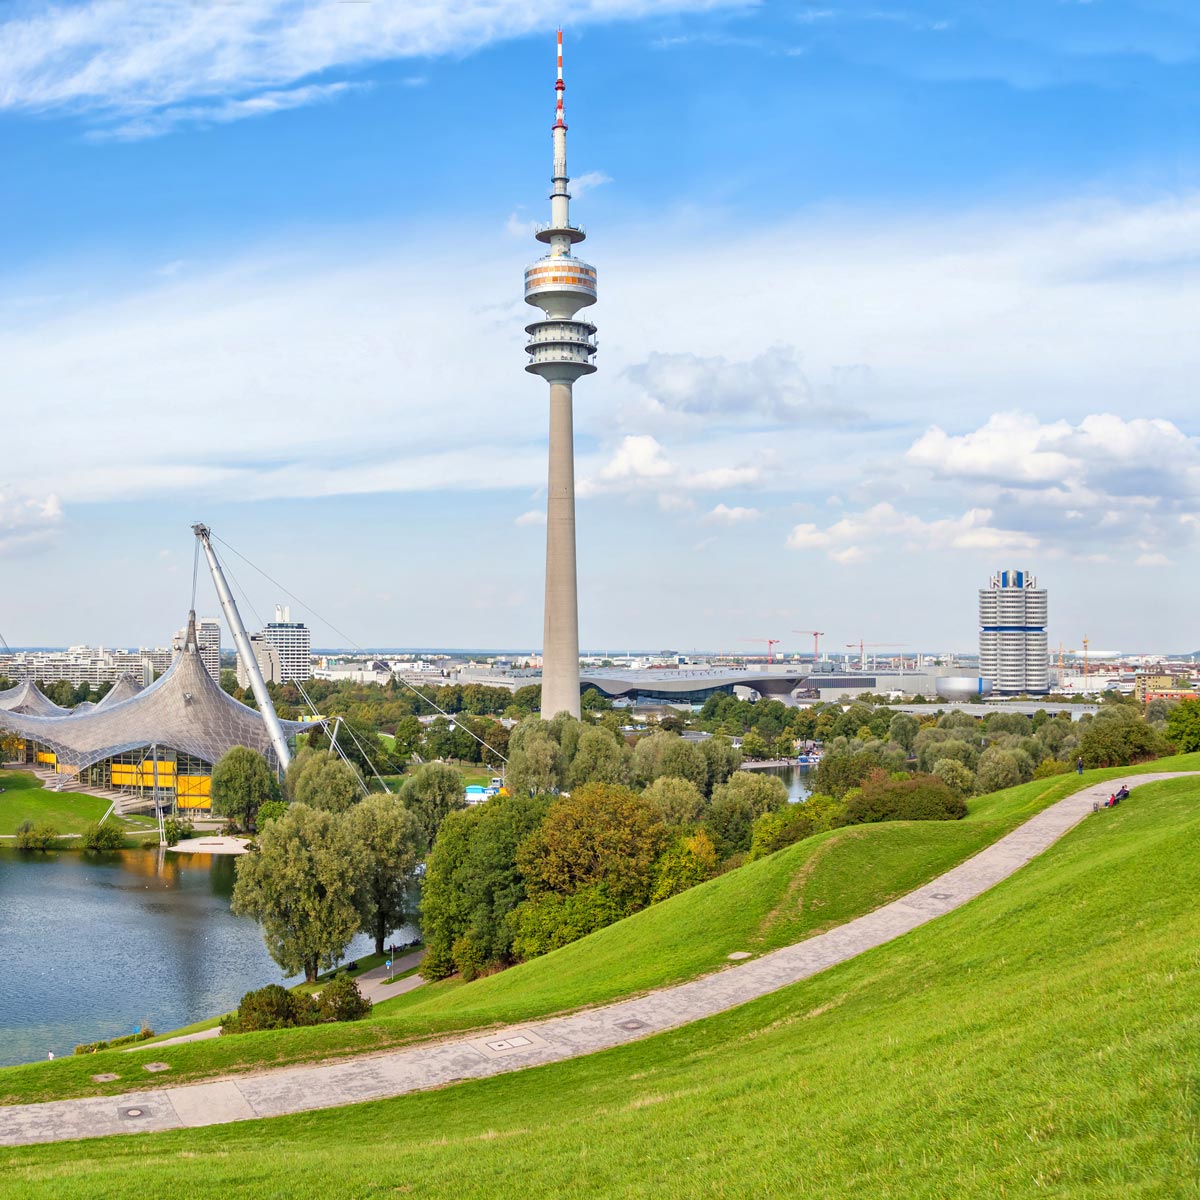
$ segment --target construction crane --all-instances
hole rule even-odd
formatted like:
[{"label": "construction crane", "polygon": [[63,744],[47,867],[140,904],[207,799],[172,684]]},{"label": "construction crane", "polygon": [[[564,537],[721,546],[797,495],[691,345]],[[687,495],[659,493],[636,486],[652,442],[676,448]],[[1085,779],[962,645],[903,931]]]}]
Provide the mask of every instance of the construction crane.
[{"label": "construction crane", "polygon": [[859,643],[849,643],[845,646],[850,649],[858,648],[860,652],[861,669],[865,671],[867,668],[867,657],[864,651],[868,648],[901,647],[904,644],[898,643],[866,643],[860,639]]},{"label": "construction crane", "polygon": [[744,638],[743,641],[751,642],[764,643],[768,645],[768,664],[772,664],[774,660],[773,657],[773,649],[775,645],[780,644],[781,639],[763,638]]},{"label": "construction crane", "polygon": [[825,635],[824,631],[800,630],[793,630],[790,632],[806,635],[814,636],[814,652],[813,661],[815,665],[819,660],[819,639]]},{"label": "construction crane", "polygon": [[1082,642],[1084,657],[1084,664],[1083,673],[1086,678],[1089,673],[1089,658],[1088,653],[1089,639],[1086,635],[1082,637]]}]

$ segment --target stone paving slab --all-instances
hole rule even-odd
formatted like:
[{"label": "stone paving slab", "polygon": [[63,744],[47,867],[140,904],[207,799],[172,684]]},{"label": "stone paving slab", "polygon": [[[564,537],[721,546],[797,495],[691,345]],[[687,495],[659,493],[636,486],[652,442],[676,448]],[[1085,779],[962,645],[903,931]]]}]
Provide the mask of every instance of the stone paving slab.
[{"label": "stone paving slab", "polygon": [[[597,1008],[479,1034],[339,1062],[278,1069],[226,1080],[111,1096],[0,1108],[0,1145],[16,1145],[202,1126],[308,1111],[380,1099],[560,1061],[629,1043],[722,1012],[811,976],[901,936],[958,908],[1013,873],[1091,813],[1094,801],[1108,799],[1112,783],[1090,786],[1051,806],[970,859],[905,896],[827,932],[698,979]],[[1188,771],[1127,776],[1131,786],[1194,774]]]}]

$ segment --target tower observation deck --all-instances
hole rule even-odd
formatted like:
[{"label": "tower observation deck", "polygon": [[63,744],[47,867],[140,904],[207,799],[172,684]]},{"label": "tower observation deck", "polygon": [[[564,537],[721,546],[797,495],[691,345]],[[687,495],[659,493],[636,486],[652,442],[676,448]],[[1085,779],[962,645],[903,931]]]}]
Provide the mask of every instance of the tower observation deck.
[{"label": "tower observation deck", "polygon": [[556,119],[552,127],[553,157],[550,222],[536,230],[535,238],[548,246],[548,253],[527,267],[524,277],[525,302],[542,310],[543,317],[526,325],[528,358],[526,370],[547,380],[550,390],[546,581],[541,714],[547,720],[564,711],[579,718],[580,706],[573,447],[573,383],[580,377],[595,371],[596,325],[575,314],[597,301],[595,268],[572,255],[572,248],[585,239],[585,230],[570,223],[561,31],[557,41]]}]

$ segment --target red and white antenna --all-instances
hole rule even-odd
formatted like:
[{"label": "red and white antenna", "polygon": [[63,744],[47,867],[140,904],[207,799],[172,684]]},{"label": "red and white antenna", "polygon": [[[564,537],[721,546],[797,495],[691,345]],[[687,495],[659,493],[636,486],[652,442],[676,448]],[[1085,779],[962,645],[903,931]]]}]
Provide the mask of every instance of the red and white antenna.
[{"label": "red and white antenna", "polygon": [[557,78],[555,86],[556,92],[556,122],[552,128],[556,129],[561,128],[565,130],[567,127],[564,120],[563,95],[565,88],[563,77],[563,65],[562,32],[561,27],[557,33]]}]

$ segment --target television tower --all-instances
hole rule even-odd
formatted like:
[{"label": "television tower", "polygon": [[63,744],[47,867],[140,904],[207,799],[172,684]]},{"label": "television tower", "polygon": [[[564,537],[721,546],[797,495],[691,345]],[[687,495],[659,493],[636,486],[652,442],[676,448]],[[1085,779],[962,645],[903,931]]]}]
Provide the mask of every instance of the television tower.
[{"label": "television tower", "polygon": [[562,33],[559,29],[557,46],[556,119],[552,127],[553,163],[550,223],[536,228],[535,238],[549,246],[549,252],[525,269],[525,302],[543,310],[544,317],[526,326],[528,363],[526,369],[549,383],[549,453],[545,598],[541,714],[544,720],[563,712],[580,717],[579,653],[575,528],[572,392],[575,380],[596,370],[591,357],[596,353],[595,326],[574,314],[596,301],[596,269],[573,256],[570,249],[585,238],[584,230],[570,223],[563,92]]}]

